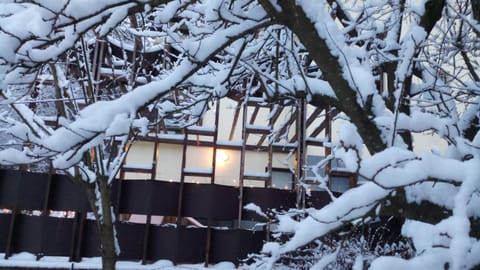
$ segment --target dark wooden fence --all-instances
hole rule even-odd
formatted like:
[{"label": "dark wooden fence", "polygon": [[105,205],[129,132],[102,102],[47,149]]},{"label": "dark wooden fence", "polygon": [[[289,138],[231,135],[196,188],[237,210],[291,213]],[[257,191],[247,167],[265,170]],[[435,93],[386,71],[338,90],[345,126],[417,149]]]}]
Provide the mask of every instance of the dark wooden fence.
[{"label": "dark wooden fence", "polygon": [[[68,256],[73,261],[79,261],[83,257],[100,256],[99,247],[99,238],[95,221],[85,217],[90,210],[85,193],[81,186],[62,175],[53,175],[11,170],[0,170],[0,209],[10,209],[0,215],[0,250],[7,258],[13,254],[21,252],[30,252],[39,256]],[[237,263],[242,259],[246,258],[248,253],[259,252],[266,236],[266,232],[239,229],[192,228],[184,226],[164,226],[149,224],[142,224],[119,221],[115,224],[121,249],[120,260],[142,260],[146,262],[162,259],[168,259],[178,263],[187,263],[231,261]],[[239,204],[239,189],[235,187],[207,184],[193,184],[185,183],[181,190],[180,183],[148,180],[114,180],[112,201],[119,213],[170,216],[177,216],[180,210],[181,216],[213,221],[233,221],[238,218]],[[255,203],[264,210],[273,209],[288,209],[295,206],[295,193],[289,190],[254,188],[243,188],[243,204]],[[329,196],[323,192],[313,192],[309,203],[316,208],[321,207],[329,202]],[[67,211],[74,212],[74,218],[63,218],[47,215],[51,211]],[[264,218],[251,212],[243,211],[243,219],[264,222]]]}]

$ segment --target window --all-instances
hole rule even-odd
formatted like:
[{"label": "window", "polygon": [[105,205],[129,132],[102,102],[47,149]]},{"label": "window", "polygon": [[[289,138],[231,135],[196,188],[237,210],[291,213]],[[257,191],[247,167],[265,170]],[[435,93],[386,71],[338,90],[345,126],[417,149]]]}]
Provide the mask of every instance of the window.
[{"label": "window", "polygon": [[285,168],[272,168],[272,174],[271,178],[272,180],[271,187],[274,188],[291,190],[293,187],[294,176],[290,170]]}]

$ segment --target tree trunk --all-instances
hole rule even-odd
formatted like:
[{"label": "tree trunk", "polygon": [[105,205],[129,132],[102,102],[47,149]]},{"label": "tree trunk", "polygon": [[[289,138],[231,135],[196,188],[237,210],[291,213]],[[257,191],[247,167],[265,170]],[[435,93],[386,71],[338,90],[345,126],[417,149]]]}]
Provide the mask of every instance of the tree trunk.
[{"label": "tree trunk", "polygon": [[108,184],[108,177],[99,177],[98,182],[100,194],[101,204],[101,209],[102,215],[98,221],[99,225],[100,233],[101,244],[102,266],[102,270],[115,270],[115,266],[117,258],[115,243],[116,242],[114,230],[114,222],[112,217],[113,213],[111,209],[111,196],[110,188]]},{"label": "tree trunk", "polygon": [[[408,202],[405,190],[403,189],[396,189],[395,195],[387,197],[384,201],[389,203],[383,203],[379,213],[380,216],[393,216],[420,221],[431,224],[436,224],[453,215],[452,210],[432,203],[427,201],[423,201],[419,203],[415,202]],[[470,236],[475,238],[480,239],[480,220],[474,217],[470,217]]]},{"label": "tree trunk", "polygon": [[475,20],[480,23],[480,0],[471,0],[472,15]]},{"label": "tree trunk", "polygon": [[[350,87],[349,82],[342,76],[343,72],[339,58],[331,53],[326,41],[320,37],[314,25],[304,12],[302,8],[297,5],[295,1],[291,0],[287,1],[278,1],[282,9],[287,12],[280,14],[271,14],[272,17],[278,16],[275,18],[291,29],[309,52],[310,56],[314,59],[316,63],[322,72],[322,76],[333,88],[338,100],[332,104],[346,114],[355,125],[365,144],[370,153],[374,154],[382,151],[388,146],[383,142],[380,130],[374,122],[370,111],[361,107],[357,102],[356,91]],[[264,6],[268,7],[268,1],[263,1]],[[318,104],[311,104],[317,107]]]}]

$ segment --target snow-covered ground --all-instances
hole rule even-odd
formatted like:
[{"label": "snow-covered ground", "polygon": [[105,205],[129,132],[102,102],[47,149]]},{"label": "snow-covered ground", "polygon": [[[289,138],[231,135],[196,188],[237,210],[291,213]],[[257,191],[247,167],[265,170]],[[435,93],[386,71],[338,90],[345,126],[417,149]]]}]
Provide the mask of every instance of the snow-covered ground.
[{"label": "snow-covered ground", "polygon": [[[53,269],[57,268],[78,269],[101,269],[101,257],[89,258],[85,258],[80,262],[69,262],[67,257],[60,257],[46,256],[37,261],[34,254],[24,252],[11,256],[8,260],[4,259],[4,254],[0,252],[0,267],[36,267]],[[140,262],[127,262],[125,261],[117,262],[116,268],[119,270],[160,270],[158,269],[167,270],[191,270],[216,269],[227,270],[242,269],[240,268],[236,268],[234,264],[229,262],[222,262],[214,265],[210,265],[206,269],[203,264],[183,264],[174,266],[172,262],[167,260],[160,260],[152,264],[144,265]]]}]

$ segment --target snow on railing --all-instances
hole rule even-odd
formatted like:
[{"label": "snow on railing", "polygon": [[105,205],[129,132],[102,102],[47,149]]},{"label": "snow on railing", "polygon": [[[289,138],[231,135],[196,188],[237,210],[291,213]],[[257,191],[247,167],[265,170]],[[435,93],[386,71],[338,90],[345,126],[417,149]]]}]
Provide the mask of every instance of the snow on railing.
[{"label": "snow on railing", "polygon": [[152,170],[152,164],[142,165],[144,164],[124,164],[123,167],[125,169],[131,169],[148,170]]},{"label": "snow on railing", "polygon": [[214,171],[213,170],[212,168],[185,168],[183,169],[184,173],[193,174],[210,174]]},{"label": "snow on railing", "polygon": [[213,132],[215,131],[215,127],[209,126],[190,126],[186,129],[189,131],[198,131]]}]

